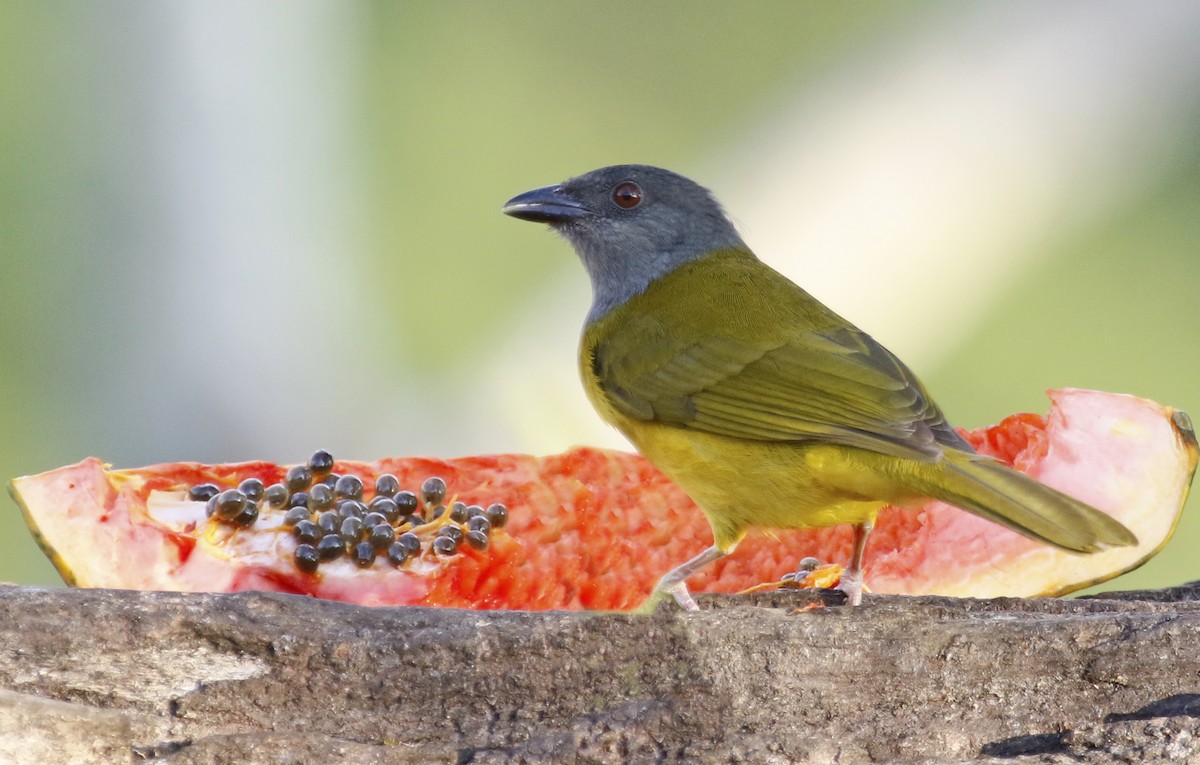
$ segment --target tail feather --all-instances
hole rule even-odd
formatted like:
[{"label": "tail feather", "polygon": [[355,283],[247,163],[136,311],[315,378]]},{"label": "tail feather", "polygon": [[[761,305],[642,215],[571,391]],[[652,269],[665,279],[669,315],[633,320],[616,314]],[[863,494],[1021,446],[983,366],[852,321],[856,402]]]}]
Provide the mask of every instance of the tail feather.
[{"label": "tail feather", "polygon": [[1096,552],[1112,546],[1131,546],[1137,544],[1137,537],[1113,517],[988,458],[947,449],[945,458],[939,465],[940,479],[918,488],[932,496],[996,522],[1028,537],[1068,550],[1085,553]]}]

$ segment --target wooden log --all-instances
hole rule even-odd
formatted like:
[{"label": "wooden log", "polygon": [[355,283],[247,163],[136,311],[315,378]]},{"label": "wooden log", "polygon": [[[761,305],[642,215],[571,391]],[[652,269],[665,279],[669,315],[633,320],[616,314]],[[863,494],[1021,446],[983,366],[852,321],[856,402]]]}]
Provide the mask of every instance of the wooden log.
[{"label": "wooden log", "polygon": [[798,763],[1125,762],[1200,756],[1200,585],[1087,599],[985,600],[868,595],[859,609],[842,606],[836,593],[792,592],[702,597],[699,614],[664,606],[654,615],[361,607],[276,593],[202,594],[2,587],[0,593],[0,762],[155,763],[552,763],[692,762]]}]

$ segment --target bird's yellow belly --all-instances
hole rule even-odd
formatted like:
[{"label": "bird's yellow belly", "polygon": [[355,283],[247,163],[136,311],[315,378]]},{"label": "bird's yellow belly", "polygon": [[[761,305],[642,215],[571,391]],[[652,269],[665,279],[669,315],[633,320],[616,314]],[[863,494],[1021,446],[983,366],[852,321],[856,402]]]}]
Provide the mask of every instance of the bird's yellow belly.
[{"label": "bird's yellow belly", "polygon": [[907,491],[858,461],[858,450],[835,446],[810,446],[773,442],[747,441],[668,426],[627,421],[621,428],[642,454],[687,492],[706,514],[714,530],[717,545],[724,549],[739,541],[748,527],[785,528],[821,527],[845,523],[855,524],[870,521],[886,502],[906,500]]}]

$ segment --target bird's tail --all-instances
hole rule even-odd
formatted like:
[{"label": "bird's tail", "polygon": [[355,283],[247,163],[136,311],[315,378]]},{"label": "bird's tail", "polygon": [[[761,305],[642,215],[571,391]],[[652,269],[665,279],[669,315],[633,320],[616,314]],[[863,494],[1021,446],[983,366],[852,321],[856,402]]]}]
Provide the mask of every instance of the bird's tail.
[{"label": "bird's tail", "polygon": [[1068,550],[1084,553],[1096,552],[1112,546],[1130,546],[1138,544],[1135,535],[1109,515],[986,457],[947,449],[943,460],[937,464],[938,476],[936,480],[917,480],[921,492],[1003,525],[1028,537]]}]

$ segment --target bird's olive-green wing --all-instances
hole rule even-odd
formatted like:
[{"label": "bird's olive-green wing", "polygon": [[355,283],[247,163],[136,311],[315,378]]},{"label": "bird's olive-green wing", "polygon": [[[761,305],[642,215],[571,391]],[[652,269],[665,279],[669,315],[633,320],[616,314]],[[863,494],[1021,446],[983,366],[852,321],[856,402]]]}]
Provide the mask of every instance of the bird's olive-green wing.
[{"label": "bird's olive-green wing", "polygon": [[786,336],[749,341],[727,333],[693,336],[695,332],[660,324],[651,332],[641,333],[633,344],[599,342],[593,350],[592,367],[602,391],[624,415],[744,439],[844,444],[915,459],[936,459],[943,445],[970,451],[970,447],[946,422],[917,379],[898,359],[867,335],[850,326],[824,328]]}]

